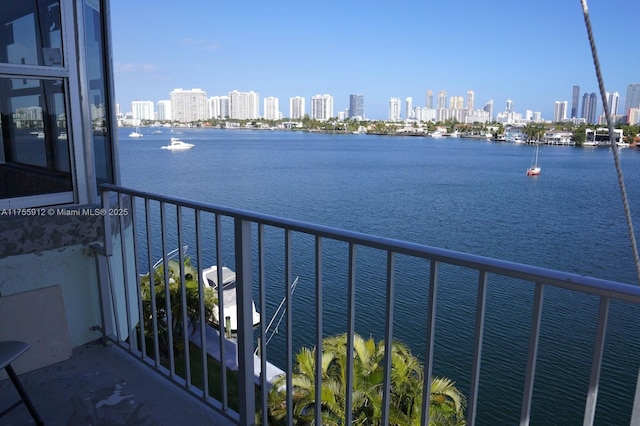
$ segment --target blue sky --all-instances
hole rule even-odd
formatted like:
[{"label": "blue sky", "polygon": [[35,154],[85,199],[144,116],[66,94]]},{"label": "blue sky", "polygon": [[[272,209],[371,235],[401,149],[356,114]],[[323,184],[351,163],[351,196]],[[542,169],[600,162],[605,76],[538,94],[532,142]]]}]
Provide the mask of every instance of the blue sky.
[{"label": "blue sky", "polygon": [[[518,0],[378,1],[325,0],[321,2],[275,1],[216,2],[209,0],[186,0],[182,2],[159,0],[113,0],[111,10],[116,99],[124,112],[130,111],[131,100],[166,100],[174,88],[206,90],[208,96],[224,95],[233,90],[259,92],[261,100],[271,95],[279,98],[281,112],[287,117],[290,96],[304,96],[308,101],[315,94],[331,94],[334,98],[334,113],[347,108],[350,93],[364,94],[366,116],[375,119],[387,119],[389,97],[412,97],[414,106],[424,106],[427,89],[465,97],[467,90],[475,90],[476,108],[493,98],[495,112],[503,110],[507,99],[513,100],[515,111],[540,110],[546,119],[552,118],[554,102],[562,99],[571,102],[572,85],[579,85],[582,92],[599,92],[579,0],[544,0],[528,2]],[[640,83],[640,64],[637,19],[640,14],[640,0],[593,0],[588,2],[607,92],[620,92],[622,110],[627,84]]]}]

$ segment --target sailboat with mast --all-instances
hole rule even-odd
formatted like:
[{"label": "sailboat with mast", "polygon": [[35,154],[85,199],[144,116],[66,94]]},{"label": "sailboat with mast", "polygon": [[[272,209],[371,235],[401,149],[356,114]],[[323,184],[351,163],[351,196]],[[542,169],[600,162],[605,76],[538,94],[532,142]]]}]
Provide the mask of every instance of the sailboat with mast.
[{"label": "sailboat with mast", "polygon": [[135,131],[131,132],[129,135],[129,137],[135,138],[139,138],[143,136],[143,135],[140,131],[138,126],[137,125]]},{"label": "sailboat with mast", "polygon": [[532,164],[527,170],[526,175],[529,176],[536,176],[540,174],[541,170],[541,169],[538,164],[539,144],[540,143],[536,143],[536,148],[534,158],[534,160]]}]

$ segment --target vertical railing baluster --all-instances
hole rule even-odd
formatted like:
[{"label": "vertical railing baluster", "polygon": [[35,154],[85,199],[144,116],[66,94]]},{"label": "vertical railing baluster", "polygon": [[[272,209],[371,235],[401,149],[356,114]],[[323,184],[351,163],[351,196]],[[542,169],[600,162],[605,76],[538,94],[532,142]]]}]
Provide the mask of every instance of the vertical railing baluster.
[{"label": "vertical railing baluster", "polygon": [[[106,260],[107,278],[108,286],[111,303],[106,303],[105,309],[112,308],[113,310],[113,326],[115,327],[116,337],[116,342],[120,345],[122,341],[122,334],[121,334],[119,317],[120,313],[115,292],[115,285],[112,261],[108,260],[113,257],[113,232],[110,215],[106,214],[103,216],[104,236],[104,255]],[[109,191],[103,191],[102,196],[102,207],[107,210],[111,207]]]},{"label": "vertical railing baluster", "polygon": [[385,345],[384,356],[384,372],[383,385],[382,410],[382,425],[389,425],[389,413],[390,399],[391,379],[392,363],[394,308],[394,253],[388,250],[387,254],[386,287],[386,309],[387,315],[386,319],[384,345]]},{"label": "vertical railing baluster", "polygon": [[322,262],[322,237],[316,235],[315,240],[315,271],[316,321],[316,330],[315,379],[315,392],[316,398],[314,406],[315,416],[315,425],[322,425],[321,417],[322,411],[322,372],[323,340],[323,317]]},{"label": "vertical railing baluster", "polygon": [[141,280],[139,270],[138,247],[139,247],[138,240],[138,234],[136,218],[136,210],[135,206],[136,202],[136,197],[130,195],[130,203],[129,214],[124,217],[129,220],[131,224],[133,239],[133,255],[134,269],[136,284],[136,296],[138,304],[138,323],[140,328],[139,332],[140,346],[140,353],[142,359],[146,358],[147,349],[146,349],[145,332],[143,310],[143,304],[141,286]]},{"label": "vertical railing baluster", "polygon": [[593,351],[592,365],[590,377],[590,382],[586,401],[584,418],[583,423],[584,426],[590,426],[594,424],[596,407],[598,394],[599,382],[606,332],[609,307],[609,298],[601,295],[599,308],[597,328]]},{"label": "vertical railing baluster", "polygon": [[469,400],[468,404],[467,424],[471,426],[475,425],[477,410],[478,395],[483,341],[487,283],[487,271],[480,271],[478,286],[477,304],[476,311],[476,322],[474,342],[474,353],[471,377]]},{"label": "vertical railing baluster", "polygon": [[439,262],[431,260],[430,265],[429,292],[426,337],[426,344],[424,370],[424,379],[422,401],[422,415],[421,424],[425,426],[429,424],[430,391],[431,387],[434,352],[436,318],[437,294],[438,280]]},{"label": "vertical railing baluster", "polygon": [[185,365],[185,382],[187,389],[191,385],[190,362],[190,358],[189,354],[190,350],[189,333],[189,327],[187,311],[186,282],[185,276],[183,244],[183,224],[182,207],[177,204],[177,223],[178,251],[179,266],[178,268],[180,276],[177,284],[180,286],[181,308],[182,336],[184,349]]},{"label": "vertical railing baluster", "polygon": [[636,386],[634,400],[632,410],[630,425],[636,425],[640,424],[640,370],[639,368],[638,378],[636,382]]},{"label": "vertical railing baluster", "polygon": [[170,376],[173,378],[175,374],[175,364],[173,342],[173,331],[172,327],[173,321],[173,317],[171,307],[171,301],[169,275],[169,269],[167,256],[166,243],[167,245],[165,234],[166,236],[165,203],[160,201],[160,213],[162,249],[162,261],[164,277],[165,309],[166,322],[170,369]]},{"label": "vertical railing baluster", "polygon": [[523,396],[521,410],[520,426],[528,426],[530,421],[531,408],[535,377],[535,372],[541,325],[542,312],[544,291],[545,287],[542,283],[535,283],[534,299],[531,326],[529,342],[528,357]]},{"label": "vertical railing baluster", "polygon": [[206,310],[205,305],[205,294],[204,279],[202,276],[203,265],[202,252],[202,237],[201,210],[197,209],[194,211],[195,217],[196,258],[197,267],[196,271],[198,288],[199,300],[198,313],[200,333],[200,340],[203,383],[202,395],[205,400],[208,396],[209,392],[208,369],[208,354],[206,342],[207,319],[205,315]]},{"label": "vertical railing baluster", "polygon": [[[125,229],[124,216],[120,215],[117,218],[119,229],[121,253],[121,261],[125,302],[125,315],[127,328],[128,348],[129,352],[132,352],[136,344],[136,333],[132,330],[131,311],[131,302],[129,284],[129,275],[127,258],[128,256],[125,234]],[[121,209],[121,200],[123,196],[122,194],[118,193],[116,207],[118,211]],[[107,216],[110,209],[108,208],[105,213]]]},{"label": "vertical railing baluster", "polygon": [[352,401],[353,379],[354,353],[355,319],[355,302],[356,272],[356,247],[354,243],[350,242],[349,247],[348,287],[347,337],[346,346],[347,351],[346,368],[347,375],[346,380],[345,422],[346,425],[352,425]]},{"label": "vertical railing baluster", "polygon": [[258,224],[258,255],[259,293],[260,319],[259,328],[260,335],[259,344],[260,366],[261,375],[260,379],[261,385],[261,417],[263,425],[268,425],[268,394],[267,389],[269,385],[267,381],[267,351],[266,320],[265,314],[266,312],[266,291],[265,268],[264,239],[264,224]]},{"label": "vertical railing baluster", "polygon": [[223,277],[222,270],[223,266],[222,255],[222,226],[221,219],[219,214],[215,214],[216,257],[217,295],[218,323],[220,355],[221,376],[222,394],[222,406],[224,411],[228,411],[228,389],[226,357],[225,349],[226,347],[225,328],[223,286]]},{"label": "vertical railing baluster", "polygon": [[293,425],[293,405],[292,401],[293,389],[292,380],[293,372],[292,327],[293,329],[292,310],[292,303],[290,295],[291,290],[290,285],[291,257],[291,231],[286,228],[284,232],[285,240],[284,256],[285,270],[285,294],[286,324],[286,394],[287,419],[287,425]]},{"label": "vertical railing baluster", "polygon": [[160,354],[158,329],[157,306],[155,286],[155,274],[152,241],[152,234],[151,211],[149,198],[145,198],[145,206],[147,241],[147,245],[149,268],[149,285],[151,313],[153,335],[154,357],[154,364],[157,369],[160,365]]},{"label": "vertical railing baluster", "polygon": [[255,391],[253,357],[253,335],[252,304],[253,300],[252,289],[252,277],[251,222],[237,218],[234,220],[235,234],[235,254],[237,273],[236,287],[237,299],[239,304],[237,312],[238,328],[237,336],[238,354],[238,378],[240,414],[240,423],[244,425],[250,425],[255,423]]}]

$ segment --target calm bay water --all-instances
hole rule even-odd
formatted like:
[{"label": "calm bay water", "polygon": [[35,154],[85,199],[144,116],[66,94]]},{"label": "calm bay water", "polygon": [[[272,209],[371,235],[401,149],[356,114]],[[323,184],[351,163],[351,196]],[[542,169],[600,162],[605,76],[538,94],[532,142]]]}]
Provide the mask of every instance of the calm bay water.
[{"label": "calm bay water", "polygon": [[[152,134],[146,128],[142,139],[128,139],[126,130],[120,132],[121,177],[123,186],[419,243],[635,284],[635,272],[611,150],[544,146],[540,150],[541,177],[524,176],[533,157],[534,147],[465,139],[435,139],[357,135],[328,135],[297,132],[196,129],[163,129],[164,134]],[[532,424],[580,424],[588,381],[597,299],[549,289],[545,295],[542,331],[536,382],[546,393],[534,393]],[[530,285],[490,278],[478,425],[518,423],[533,292]],[[462,391],[467,392],[471,364],[477,275],[443,267],[444,284],[439,291],[439,320],[437,327],[434,372],[454,379]],[[600,424],[627,424],[639,365],[638,309],[618,302],[611,308],[597,419]],[[397,267],[409,278],[398,282],[395,335],[419,355],[424,349],[424,323],[427,289],[422,275],[428,265],[400,258]],[[381,338],[384,327],[384,285],[374,274],[384,274],[385,257],[362,250],[358,258],[367,258],[357,273],[366,283],[359,287],[356,329],[361,335]],[[311,346],[309,330],[313,325],[313,282],[311,253],[296,253],[293,272],[301,277],[294,304],[295,334],[300,344]],[[640,208],[640,151],[627,149],[620,152],[632,211],[637,219]],[[326,335],[346,331],[346,293],[341,285],[328,286],[332,297],[324,311]],[[192,150],[177,153],[161,149],[173,135],[196,145]],[[324,281],[344,282],[345,267],[328,263]],[[346,254],[345,247],[326,247]]]}]

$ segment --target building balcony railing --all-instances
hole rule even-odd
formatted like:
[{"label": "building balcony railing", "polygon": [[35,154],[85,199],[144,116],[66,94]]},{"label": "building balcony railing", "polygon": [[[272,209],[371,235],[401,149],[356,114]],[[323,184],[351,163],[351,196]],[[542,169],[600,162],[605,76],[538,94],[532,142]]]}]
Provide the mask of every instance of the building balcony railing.
[{"label": "building balcony railing", "polygon": [[[453,321],[468,325],[458,331],[469,342],[457,351],[471,363],[456,366],[464,372],[456,381],[467,396],[466,424],[475,425],[483,401],[480,382],[495,372],[483,351],[494,352],[504,330],[513,328],[523,343],[520,353],[504,355],[504,369],[519,367],[503,374],[517,376],[516,389],[508,398],[518,398],[512,423],[529,424],[535,394],[547,392],[537,384],[536,373],[550,357],[540,357],[542,337],[549,322],[542,308],[554,310],[560,295],[587,301],[577,312],[595,323],[581,352],[589,352],[585,386],[574,395],[553,395],[584,408],[581,414],[583,425],[594,424],[611,304],[639,305],[640,287],[437,248],[222,207],[105,184],[103,188],[103,206],[114,214],[105,214],[105,245],[95,249],[100,252],[104,335],[189,392],[239,424],[267,423],[267,401],[271,367],[284,371],[287,408],[292,406],[294,351],[301,346],[321,348],[324,336],[345,333],[350,342],[356,333],[370,333],[386,343],[402,339],[417,353],[424,365],[424,384],[431,383],[439,353],[455,336],[435,332]],[[201,272],[212,265],[228,266],[236,272],[237,330],[232,344],[225,337],[231,321],[219,321],[212,327],[203,296],[208,285]],[[382,411],[383,424],[388,424],[391,375],[390,344],[385,345]],[[635,374],[628,378],[628,388],[636,391],[627,411],[632,424],[640,424],[640,403]],[[513,302],[519,313],[510,324],[494,306]],[[353,348],[347,348],[347,390],[354,386]],[[429,424],[429,394],[425,391],[422,400],[422,424]],[[218,302],[216,318],[230,317],[231,308]],[[351,424],[351,401],[347,397],[344,424]],[[262,318],[256,330],[252,313],[254,302]],[[209,362],[210,347],[233,349],[214,351],[214,366]],[[316,370],[316,394],[320,394],[322,375]],[[217,268],[214,282],[223,282],[223,268]],[[315,406],[316,424],[321,424],[319,400]],[[217,300],[226,300],[221,286],[217,287]],[[195,292],[187,287],[189,277],[197,283]],[[316,365],[321,365],[322,351],[315,351]],[[294,424],[291,408],[286,415],[287,424]],[[176,267],[179,271],[178,279],[169,278]],[[554,327],[564,330],[564,323],[556,320]],[[458,372],[442,371],[444,376],[456,376]],[[407,295],[407,282],[415,284]],[[176,263],[168,262],[173,250]],[[155,288],[165,292],[164,297],[155,293]],[[147,285],[155,279],[161,286]],[[190,301],[194,293],[197,309]],[[148,300],[140,295],[150,291]],[[176,303],[170,292],[180,297]],[[299,277],[298,287],[291,286]]]}]

